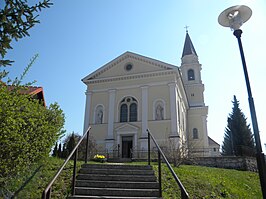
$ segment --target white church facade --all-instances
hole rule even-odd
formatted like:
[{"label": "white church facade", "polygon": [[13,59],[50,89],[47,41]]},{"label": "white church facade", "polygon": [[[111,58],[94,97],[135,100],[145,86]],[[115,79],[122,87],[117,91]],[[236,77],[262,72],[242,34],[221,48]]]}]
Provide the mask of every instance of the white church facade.
[{"label": "white church facade", "polygon": [[175,143],[177,147],[187,148],[190,156],[219,156],[219,144],[208,137],[207,124],[208,107],[204,104],[204,85],[201,79],[201,65],[188,33],[187,32],[182,57],[182,62],[180,67],[165,63],[161,61],[130,52],[126,52],[98,69],[81,80],[87,85],[84,125],[84,132],[91,125],[91,134],[95,140],[99,151],[109,151],[118,150],[122,157],[127,158],[132,156],[131,151],[147,151],[147,129],[149,129],[161,147],[168,147],[169,142]]}]

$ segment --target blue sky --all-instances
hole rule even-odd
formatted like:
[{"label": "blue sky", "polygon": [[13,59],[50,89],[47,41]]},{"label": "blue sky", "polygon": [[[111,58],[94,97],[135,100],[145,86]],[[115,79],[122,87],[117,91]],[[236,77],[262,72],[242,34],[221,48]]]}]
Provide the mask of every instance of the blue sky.
[{"label": "blue sky", "polygon": [[251,1],[229,0],[191,0],[183,1],[169,0],[165,1],[155,0],[77,0],[66,0],[64,1],[54,1],[54,5],[40,13],[40,23],[30,30],[30,37],[22,39],[18,42],[13,42],[13,50],[9,51],[7,57],[16,61],[10,70],[11,77],[20,75],[33,55],[38,53],[39,57],[27,75],[25,82],[37,80],[36,86],[43,86],[47,105],[57,101],[65,112],[66,118],[65,128],[68,133],[75,132],[82,133],[85,107],[85,94],[86,86],[81,82],[82,78],[123,53],[129,51],[176,65],[180,67],[185,35],[185,25],[189,26],[189,33],[202,65],[202,80],[205,85],[205,104],[209,106],[208,125],[209,136],[222,145],[228,115],[232,109],[233,94],[239,99],[241,108],[250,123],[250,116],[245,82],[237,42],[229,28],[221,27],[218,23],[217,18],[222,11],[231,6],[244,4],[248,6],[254,11],[250,20],[242,26],[243,33],[242,40],[255,104],[262,143],[266,143],[266,110],[265,106],[266,66],[265,62],[266,32],[265,24],[266,18],[266,3],[262,0]]}]

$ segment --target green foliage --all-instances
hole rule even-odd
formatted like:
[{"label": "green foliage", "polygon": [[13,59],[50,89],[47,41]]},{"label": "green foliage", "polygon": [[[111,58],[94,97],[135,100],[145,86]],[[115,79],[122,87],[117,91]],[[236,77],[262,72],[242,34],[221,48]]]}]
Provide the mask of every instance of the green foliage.
[{"label": "green foliage", "polygon": [[[4,0],[3,8],[1,5],[0,14],[0,54],[2,58],[0,61],[0,66],[10,66],[13,61],[4,59],[7,50],[12,49],[11,42],[14,38],[17,41],[24,37],[29,36],[29,31],[35,24],[40,23],[38,19],[37,21],[38,16],[38,12],[45,8],[49,8],[52,4],[49,0],[44,0],[34,5],[30,5],[26,0]],[[0,80],[5,76],[7,72],[5,70],[0,72]]]},{"label": "green foliage", "polygon": [[65,143],[66,147],[65,149],[66,153],[66,156],[68,156],[72,151],[74,149],[77,142],[75,140],[75,135],[73,131],[71,135],[69,138],[70,139],[67,139]]},{"label": "green foliage", "polygon": [[[21,78],[16,77],[14,80],[8,79],[7,83],[9,84],[9,83],[13,84],[11,85],[15,87],[14,88],[18,90],[19,89],[21,89],[21,87],[18,87],[21,85],[22,81],[25,77],[29,70],[32,66],[38,57],[40,55],[36,54],[35,54],[30,61],[30,62],[24,70],[21,76],[19,77]],[[25,86],[29,86],[36,82],[37,81],[32,81],[34,82],[30,82],[24,85]]]},{"label": "green foliage", "polygon": [[54,157],[58,157],[58,143],[56,141],[56,144],[53,150],[52,155]]},{"label": "green foliage", "polygon": [[62,133],[62,130],[65,120],[63,112],[57,103],[52,104],[47,108],[40,104],[38,100],[34,100],[28,95],[19,93],[21,89],[27,89],[18,85],[19,89],[15,89],[10,91],[6,85],[2,84],[0,86],[0,178],[5,179],[14,177],[29,168],[32,163],[36,163],[44,157],[48,156],[51,148]]},{"label": "green foliage", "polygon": [[227,155],[246,156],[254,156],[255,152],[255,147],[254,140],[250,127],[250,125],[247,125],[246,119],[243,113],[239,107],[239,100],[238,102],[235,95],[234,97],[232,113],[229,116],[227,120],[228,122],[225,132],[223,144],[222,149],[223,155]]},{"label": "green foliage", "polygon": [[[63,146],[62,148],[62,143],[59,144],[59,148],[57,142],[53,150],[53,156],[56,157],[63,158],[67,158],[71,152],[72,152],[76,145],[82,137],[82,136],[76,133],[72,132],[72,134],[69,134],[65,139],[63,142]],[[88,156],[89,158],[93,158],[94,154],[96,154],[96,145],[95,141],[92,136],[89,136],[89,152]],[[81,143],[78,149],[78,159],[83,160],[84,160],[85,156],[86,144],[86,138],[84,138],[84,139]]]},{"label": "green foliage", "polygon": [[[263,198],[261,193],[259,178],[257,173],[245,171],[241,171],[226,169],[212,168],[208,167],[196,166],[181,165],[180,167],[175,167],[174,170],[189,194],[190,198],[213,198],[217,199],[226,198],[257,199]],[[164,163],[162,166],[162,178],[163,198],[175,199],[180,198],[180,192],[179,188],[177,184],[174,180],[166,165]],[[158,168],[157,165],[154,165],[155,172]]]}]

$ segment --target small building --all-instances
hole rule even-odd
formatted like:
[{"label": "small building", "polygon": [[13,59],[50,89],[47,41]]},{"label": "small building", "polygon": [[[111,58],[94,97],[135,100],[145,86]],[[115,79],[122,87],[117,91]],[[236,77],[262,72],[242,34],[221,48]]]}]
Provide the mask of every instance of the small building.
[{"label": "small building", "polygon": [[[45,100],[44,97],[44,92],[42,87],[30,86],[26,86],[24,87],[23,87],[18,91],[22,94],[26,94],[30,95],[32,99],[36,99],[40,101],[39,102],[45,106],[46,106]],[[14,86],[8,85],[8,89],[11,90],[12,90],[16,87]]]},{"label": "small building", "polygon": [[209,137],[208,136],[209,144],[210,152],[210,156],[214,157],[216,156],[220,156],[220,145],[212,139]]}]

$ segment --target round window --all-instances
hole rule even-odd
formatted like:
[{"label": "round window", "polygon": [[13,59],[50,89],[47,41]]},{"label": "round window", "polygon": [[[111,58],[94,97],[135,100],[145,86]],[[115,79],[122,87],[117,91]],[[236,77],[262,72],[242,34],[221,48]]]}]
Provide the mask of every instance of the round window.
[{"label": "round window", "polygon": [[127,71],[130,71],[133,67],[133,65],[131,64],[127,64],[125,67],[126,72]]}]

